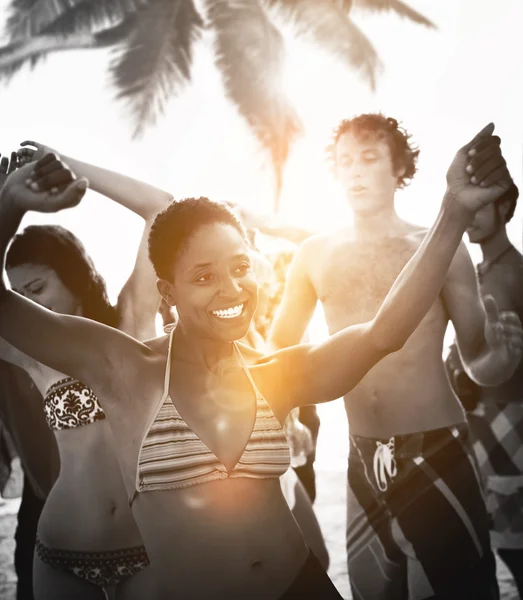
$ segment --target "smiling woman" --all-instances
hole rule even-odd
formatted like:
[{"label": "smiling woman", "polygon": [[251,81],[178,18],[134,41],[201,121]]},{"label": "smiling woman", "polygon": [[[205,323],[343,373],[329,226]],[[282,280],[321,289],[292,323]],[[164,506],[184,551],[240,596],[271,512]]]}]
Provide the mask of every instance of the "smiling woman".
[{"label": "smiling woman", "polygon": [[[279,479],[291,460],[281,424],[296,406],[333,400],[350,391],[377,362],[403,345],[433,304],[474,209],[493,201],[509,178],[490,125],[458,152],[447,174],[451,191],[445,196],[440,216],[420,247],[393,286],[374,320],[341,330],[320,345],[298,345],[265,357],[237,342],[247,334],[256,305],[257,285],[248,257],[248,245],[243,229],[228,208],[204,198],[174,201],[151,225],[149,252],[164,300],[177,308],[178,322],[169,335],[142,343],[125,333],[84,318],[56,314],[14,293],[0,283],[0,335],[33,358],[89,384],[99,398],[111,428],[128,497],[154,572],[158,598],[170,598],[181,594],[189,600],[205,597],[258,597],[262,600],[288,599],[307,595],[324,600],[341,598],[313,553],[309,550],[283,496]],[[79,201],[83,190],[69,173],[67,190],[52,196],[26,185],[27,178],[38,178],[46,157],[10,175],[0,201],[0,258],[26,210],[61,209]],[[496,158],[493,167],[501,178],[492,189],[471,185],[464,169],[470,164],[468,148],[486,144]],[[499,334],[499,347],[510,342],[504,328]],[[68,169],[53,158],[57,174]]]},{"label": "smiling woman", "polygon": [[[159,287],[164,298],[186,314],[187,326],[192,326],[202,331],[210,325],[229,341],[243,337],[242,330],[248,328],[257,306],[257,287],[248,252],[245,229],[235,215],[223,205],[212,202],[205,198],[185,199],[182,203],[174,203],[158,216],[151,231],[149,254],[160,278]],[[216,238],[220,239],[217,254],[214,246],[210,249],[208,244],[215,243]],[[191,251],[187,252],[189,238]],[[185,307],[191,307],[191,311],[185,312]],[[223,269],[229,271],[223,277]]]}]

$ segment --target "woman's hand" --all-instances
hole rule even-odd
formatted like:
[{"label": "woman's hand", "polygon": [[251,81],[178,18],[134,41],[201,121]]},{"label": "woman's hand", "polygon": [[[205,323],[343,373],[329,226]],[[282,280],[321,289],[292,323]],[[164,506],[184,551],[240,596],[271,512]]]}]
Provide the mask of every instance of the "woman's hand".
[{"label": "woman's hand", "polygon": [[78,205],[85,193],[88,183],[85,178],[77,179],[73,172],[53,154],[47,154],[41,159],[35,163],[25,165],[9,176],[2,191],[1,200],[14,202],[18,208],[24,211],[55,212]]},{"label": "woman's hand", "polygon": [[51,154],[60,155],[57,151],[49,147],[34,141],[26,140],[21,143],[22,148],[17,151],[19,165],[22,166],[32,162],[38,161],[43,158],[47,154]]}]

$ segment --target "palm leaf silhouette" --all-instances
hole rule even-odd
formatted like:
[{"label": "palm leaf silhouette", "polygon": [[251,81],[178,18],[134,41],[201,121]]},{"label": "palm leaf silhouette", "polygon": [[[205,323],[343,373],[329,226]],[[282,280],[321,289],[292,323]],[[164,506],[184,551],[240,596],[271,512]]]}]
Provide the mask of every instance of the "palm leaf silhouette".
[{"label": "palm leaf silhouette", "polygon": [[382,67],[377,53],[371,42],[362,32],[338,3],[331,0],[270,0],[270,4],[278,10],[283,16],[292,21],[298,35],[309,37],[319,46],[338,58],[350,68],[359,72],[374,90],[376,81],[377,71]]},{"label": "palm leaf silhouette", "polygon": [[127,100],[135,119],[136,126],[134,135],[141,135],[145,126],[154,124],[158,115],[163,113],[165,101],[190,79],[193,44],[202,33],[203,21],[191,0],[150,0],[135,15],[134,26],[111,65],[111,70],[114,83],[119,91],[118,96]]},{"label": "palm leaf silhouette", "polygon": [[407,19],[421,25],[431,28],[436,28],[436,25],[431,21],[409,6],[399,0],[352,0],[352,9],[370,12],[391,12],[395,13],[399,16]]},{"label": "palm leaf silhouette", "polygon": [[276,200],[281,189],[282,171],[292,142],[302,126],[283,92],[282,71],[284,52],[283,38],[272,17],[274,8],[293,22],[299,34],[308,36],[319,46],[337,56],[352,69],[358,70],[373,88],[381,63],[372,44],[350,18],[355,11],[392,12],[426,27],[434,27],[433,23],[400,0],[198,0],[205,13],[205,23],[193,0],[12,0],[5,26],[8,44],[0,49],[0,77],[10,77],[28,62],[33,67],[50,53],[68,49],[114,47],[116,52],[110,66],[110,73],[119,96],[129,103],[135,125],[134,135],[138,135],[162,113],[167,99],[176,94],[191,77],[192,51],[205,26],[213,32],[217,66],[223,77],[225,91],[265,148],[269,151],[276,174]]},{"label": "palm leaf silhouette", "polygon": [[251,0],[246,1],[208,0],[206,4],[209,25],[215,33],[215,45],[217,66],[222,74],[226,91],[229,97],[236,105],[264,146],[269,150],[276,172],[276,199],[281,189],[282,170],[288,155],[291,142],[301,128],[301,124],[283,92],[282,71],[284,51],[282,36],[259,2]]}]

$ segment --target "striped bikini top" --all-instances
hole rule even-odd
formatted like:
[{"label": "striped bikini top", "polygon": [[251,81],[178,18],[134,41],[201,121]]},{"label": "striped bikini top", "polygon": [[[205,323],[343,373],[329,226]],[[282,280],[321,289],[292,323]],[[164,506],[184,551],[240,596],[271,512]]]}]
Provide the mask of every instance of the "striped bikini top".
[{"label": "striped bikini top", "polygon": [[50,386],[44,397],[44,411],[49,429],[56,430],[71,429],[92,423],[106,418],[105,414],[100,405],[96,396],[88,386],[72,378],[67,377]]},{"label": "striped bikini top", "polygon": [[256,417],[251,435],[238,462],[230,472],[216,456],[189,427],[178,411],[169,395],[171,352],[173,333],[171,332],[165,377],[164,390],[159,406],[148,428],[139,451],[135,490],[129,502],[131,506],[138,492],[158,490],[174,490],[194,486],[208,482],[230,478],[246,478],[261,479],[278,478],[286,472],[290,465],[290,450],[282,427],[267,402],[257,388],[246,364],[235,343],[235,351],[255,393],[256,401]]}]

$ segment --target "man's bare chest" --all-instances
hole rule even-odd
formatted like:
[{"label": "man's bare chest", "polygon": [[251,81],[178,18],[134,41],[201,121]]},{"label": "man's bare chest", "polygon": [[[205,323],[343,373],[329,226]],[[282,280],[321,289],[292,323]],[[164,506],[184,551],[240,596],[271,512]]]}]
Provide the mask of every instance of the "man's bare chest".
[{"label": "man's bare chest", "polygon": [[337,320],[340,316],[354,323],[364,321],[374,316],[400,273],[418,248],[420,241],[410,238],[392,238],[359,245],[354,243],[337,245],[325,255],[323,263],[316,266],[313,283],[318,296],[322,302],[328,320]]}]

